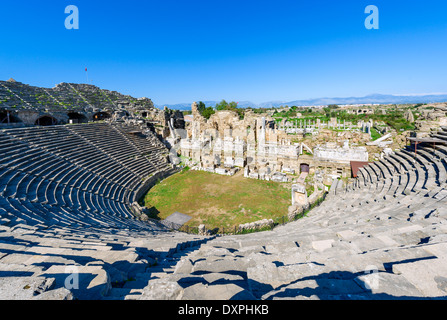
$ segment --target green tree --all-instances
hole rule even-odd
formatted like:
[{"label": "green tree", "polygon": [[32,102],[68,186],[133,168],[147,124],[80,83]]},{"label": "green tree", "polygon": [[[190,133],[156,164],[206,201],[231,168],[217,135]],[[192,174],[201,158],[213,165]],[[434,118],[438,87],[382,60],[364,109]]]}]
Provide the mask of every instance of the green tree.
[{"label": "green tree", "polygon": [[220,111],[221,110],[228,110],[229,104],[223,99],[220,103],[216,104],[216,110]]},{"label": "green tree", "polygon": [[234,102],[230,102],[228,107],[230,110],[234,110],[238,108],[238,107],[237,103],[233,101]]},{"label": "green tree", "polygon": [[205,119],[209,119],[215,112],[215,110],[211,107],[207,107],[209,108],[205,108],[201,114],[202,114],[202,115]]},{"label": "green tree", "polygon": [[198,106],[197,108],[199,112],[203,115],[203,113],[206,108],[206,106],[204,102],[200,101],[198,102]]},{"label": "green tree", "polygon": [[233,111],[237,113],[238,114],[240,119],[243,119],[244,117],[245,112],[244,109],[242,109],[238,108],[238,104],[235,102],[234,101],[229,103],[225,100],[223,99],[220,103],[216,104],[215,110],[216,109],[217,111],[226,110]]},{"label": "green tree", "polygon": [[206,119],[208,119],[212,116],[211,115],[215,113],[215,110],[210,106],[211,107],[206,107],[205,103],[199,100],[197,109],[200,114]]}]

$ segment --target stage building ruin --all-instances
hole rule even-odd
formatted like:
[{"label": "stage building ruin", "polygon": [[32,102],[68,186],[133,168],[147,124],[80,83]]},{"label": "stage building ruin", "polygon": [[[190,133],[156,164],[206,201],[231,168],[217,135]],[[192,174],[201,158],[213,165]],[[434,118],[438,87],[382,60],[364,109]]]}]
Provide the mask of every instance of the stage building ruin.
[{"label": "stage building ruin", "polygon": [[237,113],[232,111],[218,111],[207,120],[201,115],[197,108],[197,102],[192,105],[193,119],[183,134],[179,133],[170,136],[171,144],[179,146],[177,151],[185,158],[191,159],[196,169],[223,174],[234,174],[237,169],[244,170],[244,177],[282,182],[290,182],[302,172],[313,174],[317,168],[321,173],[338,174],[346,178],[350,172],[349,160],[368,161],[368,153],[366,148],[358,147],[352,148],[346,142],[343,147],[325,145],[314,149],[310,148],[303,142],[296,142],[297,135],[290,135],[289,132],[300,130],[303,137],[306,133],[313,134],[318,134],[319,127],[314,123],[303,126],[297,123],[293,125],[277,124],[271,116],[255,114],[252,110],[247,110],[242,120]]},{"label": "stage building ruin", "polygon": [[299,157],[300,147],[298,143],[292,143],[286,132],[277,129],[273,118],[266,116],[259,116],[248,110],[245,114],[244,119],[240,119],[238,113],[231,111],[220,111],[214,114],[207,120],[197,111],[197,103],[193,103],[192,110],[194,119],[189,127],[185,136],[180,141],[180,151],[182,156],[196,161],[199,168],[207,171],[220,172],[228,171],[233,168],[244,168],[244,174],[248,177],[270,180],[275,178],[281,180],[276,173],[285,172],[299,172]]}]

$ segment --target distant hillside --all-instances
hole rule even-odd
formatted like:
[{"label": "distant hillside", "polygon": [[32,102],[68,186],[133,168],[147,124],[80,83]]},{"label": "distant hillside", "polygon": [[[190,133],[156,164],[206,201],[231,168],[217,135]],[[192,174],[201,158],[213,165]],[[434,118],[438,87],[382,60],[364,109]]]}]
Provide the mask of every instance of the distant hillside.
[{"label": "distant hillside", "polygon": [[318,105],[341,104],[395,104],[418,103],[429,103],[442,102],[447,101],[447,94],[437,95],[410,96],[400,95],[391,95],[373,94],[363,97],[334,98],[324,98],[305,100],[300,100],[292,101],[285,104],[290,105],[294,105],[298,106],[303,105]]},{"label": "distant hillside", "polygon": [[[187,111],[191,110],[191,106],[193,102],[189,103],[170,104],[166,105],[156,105],[157,108],[162,109],[164,108],[164,106],[168,107],[169,109],[176,110]],[[252,107],[253,108],[259,108],[260,106],[256,104],[249,101],[240,101],[242,102],[238,102],[238,106],[242,108]],[[213,107],[221,101],[203,101],[207,107],[213,106],[211,107]]]},{"label": "distant hillside", "polygon": [[[331,98],[320,98],[303,100],[285,101],[273,101],[257,104],[247,101],[239,102],[239,106],[243,108],[249,107],[256,108],[269,108],[282,106],[286,105],[291,106],[317,106],[333,104],[337,104],[341,105],[346,104],[396,104],[419,103],[426,103],[447,102],[447,94],[417,95],[393,95],[373,94],[363,97]],[[170,109],[186,111],[184,110],[191,110],[191,103],[185,103],[170,105],[165,105]],[[208,106],[214,106],[220,101],[203,101]],[[156,106],[161,109],[165,106]]]}]

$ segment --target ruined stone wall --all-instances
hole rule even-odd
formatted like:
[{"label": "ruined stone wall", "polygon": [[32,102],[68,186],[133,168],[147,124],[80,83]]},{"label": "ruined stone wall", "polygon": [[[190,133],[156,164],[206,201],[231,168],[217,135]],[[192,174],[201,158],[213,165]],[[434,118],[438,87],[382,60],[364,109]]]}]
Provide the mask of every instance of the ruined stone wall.
[{"label": "ruined stone wall", "polygon": [[422,137],[427,136],[432,130],[436,130],[442,126],[447,126],[447,104],[443,103],[437,103],[439,104],[434,104],[423,107],[433,107],[433,109],[422,109],[420,113],[419,117],[415,122],[415,127],[418,132],[418,136]]},{"label": "ruined stone wall", "polygon": [[[332,139],[337,142],[348,140],[355,144],[369,141],[369,135],[361,132],[335,132],[325,129],[317,130],[310,139],[288,134],[289,127],[280,124],[278,128],[272,116],[256,114],[248,110],[242,120],[236,112],[228,111],[218,111],[207,120],[197,111],[197,104],[192,104],[192,111],[194,119],[188,127],[186,137],[180,141],[180,151],[181,155],[194,161],[198,167],[210,171],[220,168],[227,168],[237,167],[244,168],[244,176],[250,178],[281,181],[285,182],[290,180],[286,174],[300,174],[302,164],[309,168],[309,173],[313,174],[317,171],[327,175],[337,175],[343,177],[348,177],[350,172],[349,162],[353,160],[360,161],[368,161],[368,150],[364,147],[351,147],[345,143],[342,148],[336,143],[332,146],[322,144]],[[296,141],[305,141],[308,146]],[[316,149],[316,155],[311,151]]]},{"label": "ruined stone wall", "polygon": [[274,119],[267,115],[258,115],[250,111],[245,112],[244,119],[240,119],[238,113],[231,111],[218,111],[207,120],[197,111],[197,104],[192,104],[192,111],[194,119],[188,128],[186,138],[182,139],[180,143],[181,155],[190,158],[199,163],[199,167],[208,168],[223,167],[227,168],[238,167],[248,167],[249,171],[256,172],[257,177],[271,175],[285,167],[296,167],[296,161],[298,157],[298,146],[292,143],[286,133],[276,128]]},{"label": "ruined stone wall", "polygon": [[343,162],[348,163],[351,161],[368,161],[368,152],[366,147],[350,147],[348,143],[345,143],[343,147],[333,146],[327,144],[324,146],[320,146],[314,149],[315,155],[314,154],[315,159],[320,161],[325,160]]}]

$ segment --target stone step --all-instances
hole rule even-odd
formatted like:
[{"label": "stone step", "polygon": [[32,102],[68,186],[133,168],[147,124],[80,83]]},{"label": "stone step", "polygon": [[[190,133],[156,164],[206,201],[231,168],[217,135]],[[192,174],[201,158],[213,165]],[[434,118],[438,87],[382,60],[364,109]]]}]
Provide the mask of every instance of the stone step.
[{"label": "stone step", "polygon": [[137,298],[142,295],[141,294],[143,290],[141,289],[120,288],[112,288],[110,291],[108,296],[103,298],[103,300],[137,300]]},{"label": "stone step", "polygon": [[102,266],[66,266],[54,265],[38,275],[47,278],[55,278],[55,288],[60,288],[64,287],[70,290],[75,298],[82,300],[95,300],[102,299],[107,296],[108,296],[112,287],[109,275],[107,273]]},{"label": "stone step", "polygon": [[445,297],[447,294],[447,261],[444,259],[436,259],[420,260],[412,262],[393,265],[392,273],[401,275],[418,289],[426,297]]},{"label": "stone step", "polygon": [[41,294],[53,288],[55,284],[54,285],[55,280],[51,278],[39,277],[8,277],[0,277],[0,300],[31,300],[37,297]]},{"label": "stone step", "polygon": [[384,300],[421,298],[425,295],[415,286],[402,275],[392,274],[384,272],[379,272],[374,269],[370,270],[366,270],[364,274],[357,277],[353,280],[362,288],[368,292],[367,299],[377,300],[379,299]]}]

